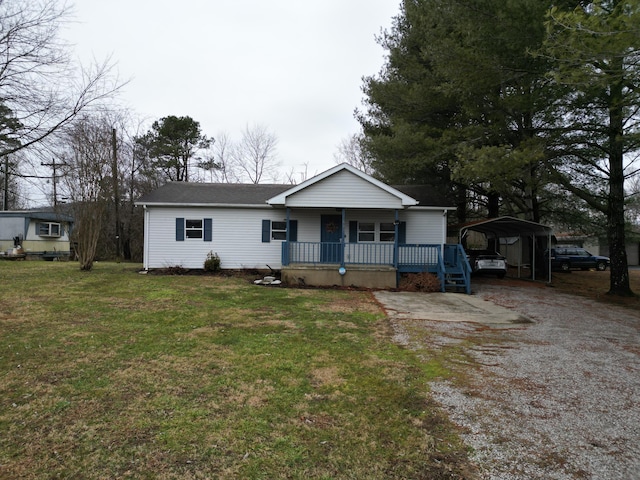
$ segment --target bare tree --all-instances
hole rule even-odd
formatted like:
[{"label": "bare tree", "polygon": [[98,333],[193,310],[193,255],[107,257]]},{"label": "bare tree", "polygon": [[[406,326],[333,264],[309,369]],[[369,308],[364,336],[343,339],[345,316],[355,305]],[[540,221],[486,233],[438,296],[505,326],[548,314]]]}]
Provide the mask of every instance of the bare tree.
[{"label": "bare tree", "polygon": [[370,175],[374,173],[374,170],[372,166],[372,160],[361,147],[362,135],[355,134],[341,140],[338,146],[338,150],[333,156],[337,164],[346,163],[360,170],[365,173]]},{"label": "bare tree", "polygon": [[64,153],[65,169],[64,185],[71,201],[72,211],[75,220],[72,240],[75,244],[81,270],[91,270],[94,263],[103,221],[110,201],[112,166],[112,123],[104,117],[85,117],[80,118],[67,129],[67,146]]},{"label": "bare tree", "polygon": [[247,125],[243,132],[242,139],[234,146],[232,154],[235,163],[243,174],[248,178],[251,183],[258,184],[264,179],[272,179],[277,177],[277,171],[280,164],[278,159],[276,150],[278,141],[277,136],[262,125],[257,125],[251,126]]},{"label": "bare tree", "polygon": [[76,67],[70,58],[71,47],[59,38],[59,31],[70,18],[71,11],[65,2],[57,0],[0,0],[0,99],[20,124],[15,136],[17,143],[3,146],[0,155],[7,155],[39,143],[70,122],[79,114],[91,106],[112,96],[121,86],[110,74],[112,67],[108,60],[103,63],[98,63],[88,68]]},{"label": "bare tree", "polygon": [[234,147],[232,140],[227,132],[219,132],[216,136],[210,151],[205,157],[206,160],[197,166],[208,171],[209,175],[208,180],[213,183],[235,183],[239,182],[238,168],[234,161],[232,154]]}]

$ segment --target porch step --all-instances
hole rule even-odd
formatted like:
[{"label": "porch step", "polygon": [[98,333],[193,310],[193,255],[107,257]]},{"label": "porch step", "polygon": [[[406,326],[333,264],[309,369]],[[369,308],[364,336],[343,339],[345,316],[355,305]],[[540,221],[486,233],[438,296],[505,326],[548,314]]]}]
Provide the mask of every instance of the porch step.
[{"label": "porch step", "polygon": [[447,266],[445,267],[444,282],[444,287],[445,291],[452,291],[470,294],[470,279],[461,268]]}]

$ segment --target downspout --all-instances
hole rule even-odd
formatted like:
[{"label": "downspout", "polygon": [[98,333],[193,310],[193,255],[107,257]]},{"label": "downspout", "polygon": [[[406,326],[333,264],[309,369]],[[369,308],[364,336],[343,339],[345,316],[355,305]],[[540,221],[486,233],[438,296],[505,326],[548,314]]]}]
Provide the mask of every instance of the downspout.
[{"label": "downspout", "polygon": [[341,267],[344,268],[345,266],[346,243],[345,243],[346,209],[342,207],[342,219],[341,236],[340,240],[341,244],[342,255],[341,256]]},{"label": "downspout", "polygon": [[145,271],[149,270],[149,213],[146,206],[147,205],[143,205],[144,215],[144,229],[143,236],[144,240],[143,255],[143,266]]}]

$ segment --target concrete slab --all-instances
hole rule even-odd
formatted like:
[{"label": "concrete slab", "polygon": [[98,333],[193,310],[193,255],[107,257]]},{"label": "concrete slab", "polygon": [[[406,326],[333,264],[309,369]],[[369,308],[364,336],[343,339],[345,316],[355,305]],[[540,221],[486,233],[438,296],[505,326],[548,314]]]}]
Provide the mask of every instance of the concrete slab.
[{"label": "concrete slab", "polygon": [[374,296],[383,306],[390,317],[398,319],[414,319],[450,322],[469,322],[493,325],[509,325],[527,323],[531,323],[531,321],[517,312],[497,305],[476,296],[457,293],[430,293],[375,291]]}]

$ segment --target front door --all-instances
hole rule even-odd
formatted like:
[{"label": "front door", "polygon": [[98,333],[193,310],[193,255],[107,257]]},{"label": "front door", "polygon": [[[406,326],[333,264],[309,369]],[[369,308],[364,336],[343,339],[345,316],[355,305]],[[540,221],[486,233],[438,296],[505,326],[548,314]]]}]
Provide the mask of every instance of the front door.
[{"label": "front door", "polygon": [[342,263],[343,247],[341,243],[342,235],[342,216],[338,215],[321,215],[321,263]]}]

